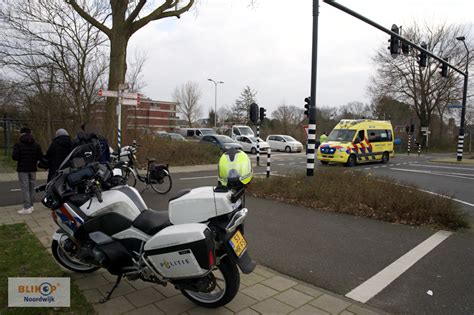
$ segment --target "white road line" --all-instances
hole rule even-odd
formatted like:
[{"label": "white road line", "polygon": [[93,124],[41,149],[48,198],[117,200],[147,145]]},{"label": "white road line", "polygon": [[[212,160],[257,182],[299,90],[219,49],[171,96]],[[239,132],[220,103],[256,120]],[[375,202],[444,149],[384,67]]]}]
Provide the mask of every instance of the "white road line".
[{"label": "white road line", "polygon": [[370,167],[365,167],[367,168],[363,168],[366,170],[370,170]]},{"label": "white road line", "polygon": [[401,165],[401,163],[397,163],[396,165]]},{"label": "white road line", "polygon": [[429,191],[428,190],[418,189],[419,190],[423,192],[438,196],[445,198],[450,199],[459,203],[465,204],[465,205],[469,206],[474,207],[474,204],[461,200],[444,195]]},{"label": "white road line", "polygon": [[473,171],[474,173],[474,168],[461,167],[449,166],[432,165],[422,164],[417,164],[412,166],[422,167],[433,168],[450,169],[462,170]]},{"label": "white road line", "polygon": [[276,165],[281,166],[286,165],[283,163],[281,163]]},{"label": "white road line", "polygon": [[376,167],[372,167],[375,169],[379,168],[379,166],[374,166]]},{"label": "white road line", "polygon": [[290,165],[294,165],[296,163],[293,162],[291,163],[288,164]]},{"label": "white road line", "polygon": [[450,236],[452,232],[442,230],[437,232],[424,241],[391,264],[369,279],[345,295],[347,297],[360,302],[365,303],[380,292],[391,283],[411,267],[419,260]]},{"label": "white road line", "polygon": [[22,190],[19,188],[15,189],[10,189],[11,192],[15,192],[20,191]]},{"label": "white road line", "polygon": [[415,170],[409,169],[395,168],[391,168],[391,170],[395,170],[408,172],[419,173],[435,175],[440,176],[450,177],[459,178],[463,179],[474,180],[474,177],[468,177],[474,175],[472,174],[452,173],[438,172],[429,171],[425,170]]},{"label": "white road line", "polygon": [[194,177],[180,178],[180,180],[189,180],[204,179],[217,178],[217,176],[202,176],[198,177]]},{"label": "white road line", "polygon": [[385,165],[381,167],[385,168],[388,166]]}]

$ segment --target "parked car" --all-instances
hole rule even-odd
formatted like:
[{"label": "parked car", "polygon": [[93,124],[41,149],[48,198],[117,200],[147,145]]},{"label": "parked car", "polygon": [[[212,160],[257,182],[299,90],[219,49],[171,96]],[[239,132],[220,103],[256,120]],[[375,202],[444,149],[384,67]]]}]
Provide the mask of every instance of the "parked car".
[{"label": "parked car", "polygon": [[231,148],[243,149],[241,145],[231,138],[227,136],[223,135],[208,135],[202,137],[201,140],[202,143],[209,143],[217,146],[223,151],[227,150]]},{"label": "parked car", "polygon": [[175,131],[185,137],[189,137],[201,139],[203,136],[210,135],[215,135],[217,134],[215,130],[211,128],[181,128]]},{"label": "parked car", "polygon": [[[235,139],[237,143],[238,143],[243,147],[243,151],[247,152],[251,152],[252,154],[256,154],[257,152],[257,137],[251,136],[237,136]],[[260,151],[265,151],[269,148],[269,144],[259,137],[259,143]]]},{"label": "parked car", "polygon": [[303,150],[303,146],[301,142],[298,141],[292,137],[287,135],[269,135],[266,140],[272,150],[283,151],[290,153],[288,152],[300,152]]},{"label": "parked car", "polygon": [[172,141],[188,141],[188,140],[184,138],[181,134],[175,133],[168,133],[169,136]]}]

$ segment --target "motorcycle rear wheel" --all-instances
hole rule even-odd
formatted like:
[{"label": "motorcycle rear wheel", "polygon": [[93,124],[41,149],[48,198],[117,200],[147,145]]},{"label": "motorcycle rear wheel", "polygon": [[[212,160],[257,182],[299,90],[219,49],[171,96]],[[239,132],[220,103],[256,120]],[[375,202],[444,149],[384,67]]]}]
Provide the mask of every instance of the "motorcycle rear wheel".
[{"label": "motorcycle rear wheel", "polygon": [[187,290],[181,290],[182,294],[197,305],[208,308],[216,308],[227,304],[235,297],[238,292],[240,284],[240,275],[237,267],[229,258],[224,258],[218,268],[212,272],[216,280],[217,284],[214,290],[208,293],[202,292],[198,292]]},{"label": "motorcycle rear wheel", "polygon": [[100,268],[94,265],[85,264],[75,260],[73,260],[64,253],[64,249],[62,248],[57,240],[53,240],[52,243],[51,248],[53,256],[58,263],[65,268],[79,273],[90,273],[95,271]]}]

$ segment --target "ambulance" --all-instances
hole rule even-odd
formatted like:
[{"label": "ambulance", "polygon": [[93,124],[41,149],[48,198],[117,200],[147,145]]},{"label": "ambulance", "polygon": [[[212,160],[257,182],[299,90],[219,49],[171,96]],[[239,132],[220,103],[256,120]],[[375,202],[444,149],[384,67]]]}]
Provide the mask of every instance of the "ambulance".
[{"label": "ambulance", "polygon": [[339,122],[331,132],[328,137],[326,142],[321,143],[317,151],[317,159],[324,165],[331,163],[342,163],[348,166],[354,166],[359,163],[378,161],[385,163],[389,161],[389,159],[394,157],[393,128],[390,121],[368,120],[369,119],[350,120],[344,119]]}]

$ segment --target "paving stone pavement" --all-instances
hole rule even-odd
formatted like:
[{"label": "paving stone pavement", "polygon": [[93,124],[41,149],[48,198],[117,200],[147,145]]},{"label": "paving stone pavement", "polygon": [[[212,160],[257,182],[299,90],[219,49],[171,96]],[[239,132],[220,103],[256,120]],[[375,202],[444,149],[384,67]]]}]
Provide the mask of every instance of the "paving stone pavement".
[{"label": "paving stone pavement", "polygon": [[[251,275],[241,274],[241,282],[240,291],[234,299],[224,307],[213,309],[208,309],[196,306],[170,285],[166,287],[142,281],[132,281],[124,280],[107,303],[99,304],[98,302],[112,286],[115,278],[102,269],[90,274],[71,273],[71,277],[82,291],[87,300],[91,303],[98,314],[125,314],[129,315],[174,314],[194,315],[203,314],[217,314],[221,315],[232,314],[342,314],[346,315],[357,314],[381,314],[382,312],[295,279],[279,273],[264,266],[259,265]],[[50,217],[50,211],[38,203],[35,207],[35,211],[30,215],[20,215],[16,213],[22,205],[14,206],[0,207],[0,225],[25,222],[31,231],[50,252],[51,236],[57,227]]]}]

